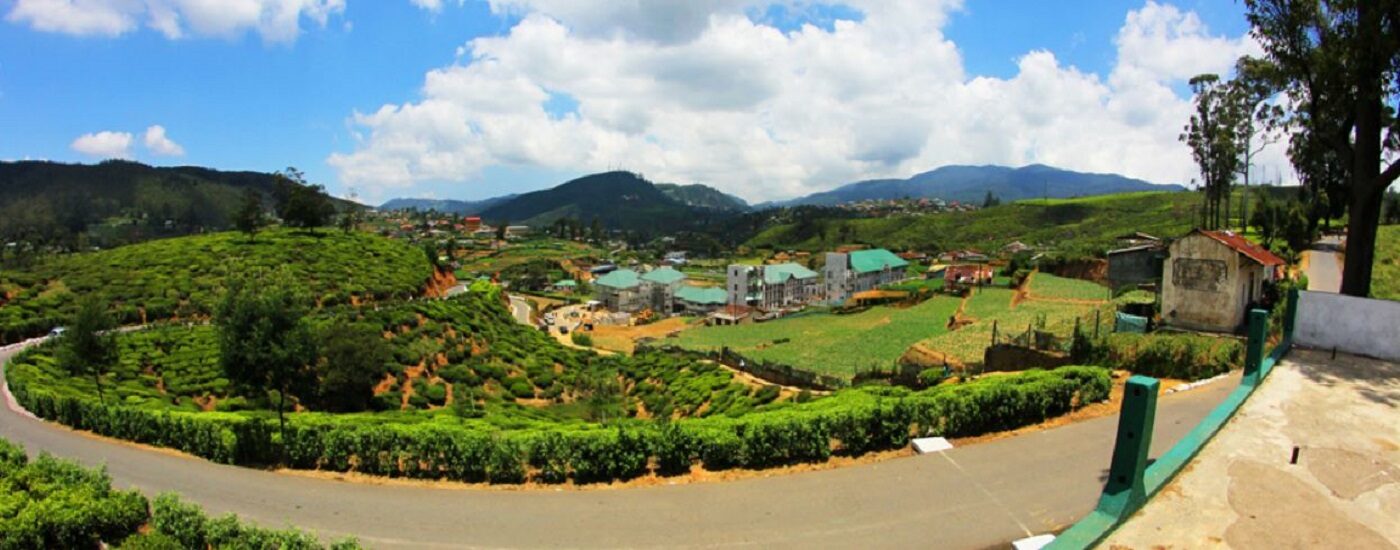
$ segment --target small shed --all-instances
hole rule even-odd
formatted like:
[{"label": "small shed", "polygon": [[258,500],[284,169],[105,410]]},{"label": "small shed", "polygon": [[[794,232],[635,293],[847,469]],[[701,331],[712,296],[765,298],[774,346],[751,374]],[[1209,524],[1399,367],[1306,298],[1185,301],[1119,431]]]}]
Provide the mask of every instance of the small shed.
[{"label": "small shed", "polygon": [[1221,332],[1235,332],[1244,325],[1247,310],[1261,298],[1264,283],[1277,280],[1286,262],[1262,247],[1228,231],[1210,231],[1198,229],[1172,243],[1163,269],[1162,314],[1164,323],[1180,328]]},{"label": "small shed", "polygon": [[1111,287],[1116,290],[1125,286],[1155,283],[1162,277],[1163,263],[1167,255],[1167,248],[1156,242],[1149,243],[1112,250],[1107,253],[1108,263],[1108,279]]}]

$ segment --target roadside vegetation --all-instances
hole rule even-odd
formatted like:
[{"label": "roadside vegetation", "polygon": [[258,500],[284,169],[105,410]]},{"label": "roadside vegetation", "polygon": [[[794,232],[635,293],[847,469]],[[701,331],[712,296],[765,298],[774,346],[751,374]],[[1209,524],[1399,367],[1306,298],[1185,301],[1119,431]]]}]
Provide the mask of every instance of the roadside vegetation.
[{"label": "roadside vegetation", "polygon": [[1372,292],[1375,298],[1400,301],[1400,225],[1381,226],[1378,230]]},{"label": "roadside vegetation", "polygon": [[[294,529],[278,530],[261,528],[244,523],[232,514],[212,519],[197,506],[184,503],[174,494],[162,494],[150,502],[136,490],[122,491],[113,488],[110,478],[103,469],[89,469],[70,461],[57,459],[45,454],[31,460],[22,448],[0,438],[0,550],[46,548],[86,548],[111,547],[120,549],[245,548],[315,549],[326,548],[314,535]],[[349,550],[361,547],[353,539],[331,544],[333,550]]]}]

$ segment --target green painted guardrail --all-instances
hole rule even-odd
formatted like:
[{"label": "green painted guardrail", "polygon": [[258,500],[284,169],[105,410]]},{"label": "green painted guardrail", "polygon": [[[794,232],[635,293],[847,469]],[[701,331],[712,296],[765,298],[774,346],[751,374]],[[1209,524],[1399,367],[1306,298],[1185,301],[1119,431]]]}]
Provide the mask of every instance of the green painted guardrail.
[{"label": "green painted guardrail", "polygon": [[1250,311],[1244,371],[1241,383],[1190,432],[1149,466],[1148,461],[1154,424],[1159,383],[1155,378],[1134,375],[1127,381],[1108,478],[1096,508],[1087,516],[1059,535],[1045,548],[1054,550],[1091,548],[1099,544],[1175,477],[1238,410],[1291,347],[1297,312],[1298,291],[1288,293],[1281,340],[1268,354],[1264,353],[1268,329],[1268,312],[1258,309]]}]

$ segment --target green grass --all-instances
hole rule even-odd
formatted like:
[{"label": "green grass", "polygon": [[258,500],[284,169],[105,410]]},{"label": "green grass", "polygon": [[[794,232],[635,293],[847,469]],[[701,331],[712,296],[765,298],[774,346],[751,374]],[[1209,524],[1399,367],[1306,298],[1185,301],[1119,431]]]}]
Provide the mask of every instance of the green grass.
[{"label": "green grass", "polygon": [[752,248],[794,248],[808,250],[829,250],[843,243],[837,242],[844,225],[849,227],[854,241],[894,249],[945,250],[963,248],[994,250],[1016,240],[1035,245],[1053,245],[1087,254],[1100,254],[1113,246],[1116,236],[1138,231],[1165,237],[1179,236],[1187,232],[1198,215],[1201,199],[1200,194],[1185,192],[1143,192],[1074,199],[1056,199],[1046,205],[1039,201],[1026,201],[965,213],[950,213],[910,217],[842,220],[823,220],[803,226],[792,224],[769,228],[746,243]]},{"label": "green grass", "polygon": [[1378,231],[1372,278],[1372,296],[1379,299],[1393,300],[1400,301],[1400,225],[1380,226]]},{"label": "green grass", "polygon": [[856,314],[844,315],[813,313],[761,323],[732,326],[705,327],[682,332],[676,340],[667,340],[688,349],[713,350],[726,346],[750,359],[775,362],[817,372],[841,376],[852,376],[859,370],[876,366],[888,369],[914,342],[946,332],[947,322],[957,309],[960,300],[952,297],[937,296],[910,308],[878,307]]},{"label": "green grass", "polygon": [[0,286],[8,287],[15,293],[0,311],[0,344],[39,334],[59,325],[75,310],[75,296],[95,293],[112,304],[121,324],[140,323],[143,319],[198,318],[208,314],[223,288],[226,277],[260,268],[289,270],[293,280],[304,281],[311,296],[322,306],[341,305],[357,299],[403,298],[418,294],[433,271],[421,249],[367,233],[322,230],[319,235],[280,229],[259,233],[254,241],[232,232],[158,240],[96,252],[51,257],[30,268],[0,275]]},{"label": "green grass", "polygon": [[490,275],[514,266],[525,264],[537,259],[554,260],[575,259],[599,257],[606,253],[603,250],[586,243],[560,239],[546,238],[511,245],[490,255],[463,263],[459,269],[459,279],[464,275]]},{"label": "green grass", "polygon": [[1109,300],[1111,296],[1108,288],[1090,281],[1056,276],[1048,273],[1037,273],[1031,276],[1030,288],[1031,296],[1036,298],[1080,300]]},{"label": "green grass", "polygon": [[[979,289],[970,297],[964,310],[964,316],[975,321],[955,331],[942,333],[920,342],[930,349],[946,353],[964,364],[982,363],[985,348],[991,345],[994,328],[1002,336],[1024,333],[1029,327],[1038,325],[1044,318],[1044,329],[1063,335],[1071,334],[1075,317],[1090,316],[1096,308],[1111,308],[1107,306],[1084,305],[1031,300],[1023,301],[1012,309],[1010,305],[1014,290],[991,287]],[[1111,312],[1103,315],[1103,323],[1111,322]]]}]

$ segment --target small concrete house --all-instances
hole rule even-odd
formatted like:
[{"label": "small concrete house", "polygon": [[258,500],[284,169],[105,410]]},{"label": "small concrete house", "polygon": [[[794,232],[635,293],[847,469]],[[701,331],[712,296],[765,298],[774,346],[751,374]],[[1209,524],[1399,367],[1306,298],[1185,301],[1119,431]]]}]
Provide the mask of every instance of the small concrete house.
[{"label": "small concrete house", "polygon": [[834,252],[826,254],[826,262],[824,267],[826,299],[831,302],[844,302],[856,293],[874,289],[882,285],[898,282],[906,278],[906,272],[909,262],[885,249],[856,250],[849,253]]},{"label": "small concrete house", "polygon": [[994,278],[993,268],[984,264],[964,264],[948,266],[943,270],[946,285],[982,285],[991,283]]},{"label": "small concrete house", "polygon": [[596,299],[607,309],[616,312],[636,312],[647,306],[647,297],[642,293],[640,279],[637,273],[630,269],[617,269],[598,278],[594,283]]},{"label": "small concrete house", "polygon": [[1158,243],[1148,241],[1148,243],[1112,250],[1107,253],[1108,263],[1108,272],[1107,277],[1111,288],[1118,289],[1125,286],[1155,283],[1161,278],[1164,260],[1167,254],[1165,247]]},{"label": "small concrete house", "polygon": [[1233,233],[1226,231],[1207,231],[1198,229],[1172,243],[1163,268],[1162,307],[1163,322],[1168,325],[1186,329],[1225,332],[1235,332],[1244,325],[1248,308],[1261,297],[1264,283],[1278,279],[1286,262],[1269,251]]}]

